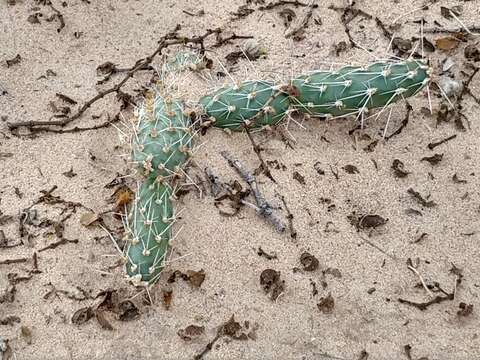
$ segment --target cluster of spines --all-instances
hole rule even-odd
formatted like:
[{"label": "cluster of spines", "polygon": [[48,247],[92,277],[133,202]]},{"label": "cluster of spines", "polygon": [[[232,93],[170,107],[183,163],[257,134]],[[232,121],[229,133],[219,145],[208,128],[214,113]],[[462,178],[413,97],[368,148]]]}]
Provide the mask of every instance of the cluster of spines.
[{"label": "cluster of spines", "polygon": [[[281,121],[290,109],[299,111],[315,116],[330,118],[356,114],[363,117],[370,109],[379,108],[384,108],[397,101],[414,95],[427,85],[430,79],[431,69],[424,62],[417,60],[407,60],[396,62],[387,61],[371,63],[368,67],[347,66],[335,71],[318,71],[292,79],[288,85],[281,86],[265,81],[249,81],[228,87],[224,87],[200,99],[200,104],[205,112],[212,120],[213,126],[238,130],[245,126],[254,126],[275,125]],[[258,96],[258,86],[264,95]]]}]

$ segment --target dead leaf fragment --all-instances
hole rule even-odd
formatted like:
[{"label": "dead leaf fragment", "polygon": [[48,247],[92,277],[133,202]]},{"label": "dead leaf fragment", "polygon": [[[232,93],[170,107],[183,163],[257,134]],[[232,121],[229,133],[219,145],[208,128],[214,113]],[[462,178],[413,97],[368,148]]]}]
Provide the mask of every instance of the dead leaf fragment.
[{"label": "dead leaf fragment", "polygon": [[333,312],[335,304],[334,298],[330,295],[332,294],[328,294],[326,297],[322,297],[317,305],[318,309],[323,313],[325,314],[329,314]]},{"label": "dead leaf fragment", "polygon": [[177,332],[178,336],[184,340],[185,341],[190,341],[195,339],[199,337],[203,334],[205,329],[204,326],[190,325],[185,328],[186,329],[181,329]]},{"label": "dead leaf fragment", "polygon": [[82,215],[80,219],[80,223],[84,226],[89,226],[99,219],[99,217],[96,213],[90,212]]},{"label": "dead leaf fragment", "polygon": [[437,39],[435,41],[436,48],[441,49],[439,50],[449,51],[457,48],[460,42],[457,38],[449,36]]},{"label": "dead leaf fragment", "polygon": [[317,270],[319,266],[319,262],[317,258],[309,253],[307,252],[303,252],[300,258],[300,261],[305,271],[313,271]]},{"label": "dead leaf fragment", "polygon": [[190,283],[194,288],[198,288],[201,286],[205,279],[205,272],[202,268],[200,271],[187,270],[186,274]]},{"label": "dead leaf fragment", "polygon": [[94,316],[94,313],[91,307],[86,307],[80,309],[76,311],[72,317],[72,323],[78,325],[84,324]]},{"label": "dead leaf fragment", "polygon": [[95,313],[96,318],[101,327],[106,330],[113,330],[113,327],[107,319],[105,315],[105,312],[100,310],[96,310]]}]

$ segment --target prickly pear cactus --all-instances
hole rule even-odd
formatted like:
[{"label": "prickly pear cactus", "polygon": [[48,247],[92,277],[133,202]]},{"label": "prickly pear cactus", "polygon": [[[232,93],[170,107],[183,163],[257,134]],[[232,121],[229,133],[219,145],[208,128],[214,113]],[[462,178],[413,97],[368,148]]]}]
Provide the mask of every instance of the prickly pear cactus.
[{"label": "prickly pear cactus", "polygon": [[224,87],[200,99],[200,104],[206,113],[215,120],[213,125],[217,127],[226,128],[237,130],[242,128],[245,124],[255,127],[270,125],[274,125],[282,120],[290,105],[288,95],[283,91],[281,87],[267,81],[256,80],[254,81],[246,81],[235,86]]},{"label": "prickly pear cactus", "polygon": [[183,52],[178,52],[173,58],[168,61],[163,65],[162,70],[164,74],[169,73],[181,72],[188,69],[196,71],[199,67],[203,67],[203,63],[204,57],[195,52],[191,51],[187,51]]},{"label": "prickly pear cactus", "polygon": [[128,217],[126,223],[127,235],[127,243],[125,249],[125,253],[127,260],[126,270],[128,275],[138,283],[152,283],[156,281],[162,269],[171,236],[171,229],[173,222],[173,207],[170,199],[171,193],[168,187],[159,182],[156,179],[148,178],[140,187],[134,204]]},{"label": "prickly pear cactus", "polygon": [[192,145],[192,130],[189,123],[189,119],[184,113],[184,108],[182,102],[175,100],[170,100],[159,95],[150,94],[147,98],[145,105],[138,110],[138,116],[139,122],[132,140],[132,147],[133,151],[132,156],[134,162],[141,173],[147,177],[172,177],[179,174],[181,167],[189,158]]},{"label": "prickly pear cactus", "polygon": [[428,65],[420,61],[413,60],[398,62],[376,62],[365,68],[350,66],[343,67],[337,71],[320,71],[298,77],[292,81],[292,85],[298,90],[298,96],[292,98],[293,108],[310,114],[325,115],[331,117],[342,116],[353,113],[367,113],[369,109],[389,106],[393,102],[415,95],[428,83],[430,72]]}]

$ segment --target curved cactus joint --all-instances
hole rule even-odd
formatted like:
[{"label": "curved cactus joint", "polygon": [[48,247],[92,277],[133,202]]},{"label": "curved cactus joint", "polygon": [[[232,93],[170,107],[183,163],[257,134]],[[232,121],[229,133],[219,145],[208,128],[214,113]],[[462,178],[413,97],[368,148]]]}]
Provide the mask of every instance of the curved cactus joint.
[{"label": "curved cactus joint", "polygon": [[[138,201],[134,206],[132,219],[127,220],[127,229],[133,239],[126,247],[126,253],[127,263],[126,267],[127,273],[130,277],[147,283],[155,280],[162,269],[163,264],[171,237],[171,227],[173,223],[173,211],[172,204],[170,199],[171,193],[168,187],[158,183],[155,179],[149,178],[141,185],[137,195]],[[164,222],[165,218],[169,221]]]},{"label": "curved cactus joint", "polygon": [[401,99],[416,95],[429,81],[430,69],[424,62],[417,60],[408,60],[399,62],[375,62],[366,67],[346,66],[334,72],[319,71],[293,79],[291,84],[298,89],[298,96],[290,96],[293,108],[312,115],[321,115],[330,114],[334,117],[351,114],[366,113],[367,109],[382,108]]},{"label": "curved cactus joint", "polygon": [[207,115],[216,120],[211,124],[217,127],[235,130],[241,130],[245,125],[245,121],[250,121],[250,126],[255,127],[259,127],[267,125],[275,125],[283,119],[289,107],[289,97],[282,89],[282,87],[267,81],[254,80],[256,81],[248,81],[232,86],[225,86],[210,94],[200,99],[200,104]]}]

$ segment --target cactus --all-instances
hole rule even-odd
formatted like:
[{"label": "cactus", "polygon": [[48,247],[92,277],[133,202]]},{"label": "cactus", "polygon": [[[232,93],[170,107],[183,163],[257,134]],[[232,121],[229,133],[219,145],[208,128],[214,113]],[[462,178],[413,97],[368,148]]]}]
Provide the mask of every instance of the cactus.
[{"label": "cactus", "polygon": [[272,83],[266,81],[256,80],[254,81],[246,81],[235,86],[225,87],[219,89],[212,94],[205,96],[200,99],[200,104],[208,115],[214,119],[214,126],[224,128],[239,130],[245,124],[255,127],[267,125],[274,125],[281,121],[289,107],[289,101],[288,94],[285,93],[280,86],[276,86]]},{"label": "cactus", "polygon": [[133,279],[139,282],[152,283],[157,280],[159,274],[162,269],[168,247],[171,237],[171,227],[173,223],[173,207],[170,199],[171,193],[168,187],[158,181],[158,179],[149,178],[145,181],[141,185],[126,224],[127,232],[127,244],[125,248],[125,252],[127,260],[126,270],[128,275]]},{"label": "cactus", "polygon": [[350,66],[343,67],[337,71],[319,71],[296,78],[291,83],[298,91],[296,96],[291,100],[293,108],[306,113],[316,115],[324,115],[328,117],[342,116],[355,113],[362,114],[373,108],[385,107],[398,100],[412,96],[422,89],[428,82],[430,73],[429,67],[421,61],[413,60],[398,62],[376,62],[365,68]]},{"label": "cactus", "polygon": [[204,66],[204,57],[195,52],[192,51],[178,52],[173,58],[168,61],[163,65],[162,70],[163,74],[174,74],[189,69],[195,71]]},{"label": "cactus", "polygon": [[139,122],[132,140],[132,146],[133,152],[132,157],[140,172],[147,177],[171,177],[178,174],[183,164],[189,159],[192,142],[192,131],[189,125],[189,119],[184,113],[183,104],[179,101],[166,99],[160,95],[149,94],[146,100],[146,104],[138,110]]}]

